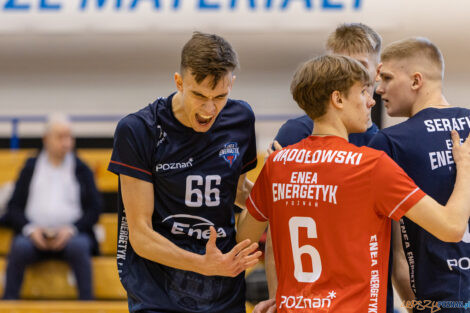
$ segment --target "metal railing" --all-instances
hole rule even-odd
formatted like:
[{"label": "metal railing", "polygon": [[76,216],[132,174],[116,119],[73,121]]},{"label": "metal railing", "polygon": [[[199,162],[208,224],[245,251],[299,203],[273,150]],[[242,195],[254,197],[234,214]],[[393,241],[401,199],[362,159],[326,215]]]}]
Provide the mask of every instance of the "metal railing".
[{"label": "metal railing", "polygon": [[[0,115],[0,123],[11,123],[10,149],[19,149],[19,123],[45,123],[47,120],[47,115]],[[116,122],[125,116],[123,115],[114,115],[92,114],[79,114],[77,115],[69,115],[71,122],[81,122],[79,123],[88,122]],[[282,121],[299,116],[299,114],[260,114],[256,116],[256,120],[264,122],[276,121]]]}]

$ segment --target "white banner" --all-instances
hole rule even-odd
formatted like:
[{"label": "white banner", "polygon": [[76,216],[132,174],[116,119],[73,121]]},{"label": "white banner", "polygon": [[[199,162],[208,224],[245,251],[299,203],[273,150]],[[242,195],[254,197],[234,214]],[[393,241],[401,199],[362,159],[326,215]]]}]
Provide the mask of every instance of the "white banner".
[{"label": "white banner", "polygon": [[389,29],[395,27],[399,21],[400,7],[403,0],[0,0],[0,32],[12,32],[16,33],[35,32],[43,33],[72,32],[135,32],[152,30],[171,31],[184,31],[196,29],[205,30],[265,31],[304,30],[308,31],[330,29],[342,22],[364,22],[378,29]]}]

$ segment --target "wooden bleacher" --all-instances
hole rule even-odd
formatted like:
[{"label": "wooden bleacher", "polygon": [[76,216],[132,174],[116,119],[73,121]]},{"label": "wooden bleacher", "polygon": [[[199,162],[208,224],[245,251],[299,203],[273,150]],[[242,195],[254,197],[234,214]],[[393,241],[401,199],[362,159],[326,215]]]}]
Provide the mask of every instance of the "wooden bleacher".
[{"label": "wooden bleacher", "polygon": [[[101,192],[117,192],[118,186],[117,176],[107,170],[108,165],[111,155],[112,149],[78,149],[77,153],[82,160],[91,168],[94,173],[97,186]],[[0,186],[6,183],[15,181],[19,172],[22,168],[26,159],[29,157],[33,156],[37,153],[37,149],[22,149],[16,150],[4,149],[0,149]],[[264,154],[260,153],[258,156],[258,166],[248,173],[248,177],[251,181],[255,181],[264,163]]]},{"label": "wooden bleacher", "polygon": [[[21,293],[22,299],[32,299],[17,301],[0,301],[0,313],[44,313],[48,312],[61,313],[116,313],[127,312],[126,294],[119,280],[116,265],[115,257],[117,245],[117,213],[102,213],[95,229],[102,256],[92,258],[94,293],[97,301],[84,302],[74,301],[77,297],[74,275],[66,263],[56,260],[50,260],[38,263],[30,267],[26,271]],[[118,185],[116,176],[106,170],[111,154],[111,149],[80,149],[76,152],[82,160],[87,163],[94,173],[98,189],[102,192],[117,192]],[[0,149],[0,188],[3,184],[15,181],[27,158],[36,154],[38,150],[32,149],[22,149],[18,150]],[[2,294],[7,256],[13,235],[12,230],[0,228],[0,294]],[[248,179],[255,181],[264,161],[264,156],[259,154],[257,168],[248,173]],[[247,313],[251,312],[253,308],[252,304],[246,303]],[[54,301],[38,301],[38,300],[54,299]]]}]

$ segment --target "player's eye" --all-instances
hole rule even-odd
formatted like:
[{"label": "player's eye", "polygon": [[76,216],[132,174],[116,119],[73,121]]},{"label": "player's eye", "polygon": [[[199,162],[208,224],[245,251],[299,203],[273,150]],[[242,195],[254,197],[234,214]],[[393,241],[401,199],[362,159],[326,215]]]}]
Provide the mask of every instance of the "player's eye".
[{"label": "player's eye", "polygon": [[382,80],[386,82],[391,80],[391,76],[386,75],[382,75],[381,78]]}]

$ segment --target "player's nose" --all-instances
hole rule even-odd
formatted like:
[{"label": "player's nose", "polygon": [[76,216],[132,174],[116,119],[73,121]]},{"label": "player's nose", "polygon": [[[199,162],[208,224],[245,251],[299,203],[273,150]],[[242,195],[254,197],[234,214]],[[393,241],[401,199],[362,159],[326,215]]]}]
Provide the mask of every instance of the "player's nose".
[{"label": "player's nose", "polygon": [[380,81],[375,91],[378,94],[383,95],[385,91],[383,85],[382,81]]},{"label": "player's nose", "polygon": [[204,103],[203,108],[204,112],[206,112],[208,114],[215,114],[217,110],[217,108],[214,101],[210,99]]},{"label": "player's nose", "polygon": [[371,107],[375,106],[376,102],[374,98],[373,97],[369,95],[369,100],[368,98],[367,107],[369,108],[373,108]]}]

